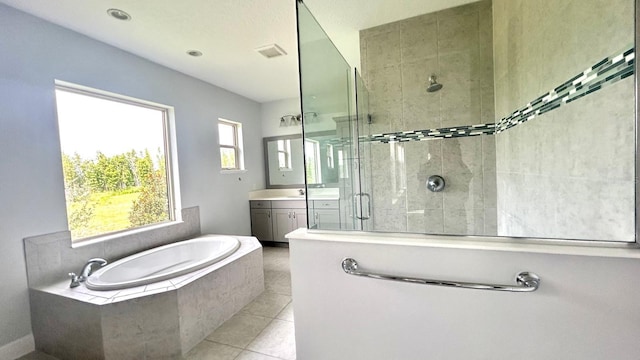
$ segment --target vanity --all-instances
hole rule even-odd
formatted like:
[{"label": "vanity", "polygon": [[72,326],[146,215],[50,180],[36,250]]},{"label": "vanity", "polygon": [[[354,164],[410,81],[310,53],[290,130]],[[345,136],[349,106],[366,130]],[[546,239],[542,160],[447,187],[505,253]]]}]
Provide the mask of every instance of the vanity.
[{"label": "vanity", "polygon": [[337,189],[323,189],[323,194],[314,196],[312,191],[308,200],[302,195],[287,195],[292,189],[274,190],[266,189],[250,193],[251,234],[261,241],[270,242],[287,243],[286,234],[294,230],[307,227],[307,217],[311,228],[316,228],[340,230],[340,208]]},{"label": "vanity", "polygon": [[[299,228],[318,228],[334,230],[340,230],[340,199],[338,185],[339,174],[337,149],[330,142],[335,136],[335,131],[329,132],[317,132],[315,139],[303,142],[300,134],[264,138],[265,169],[266,189],[253,191],[249,195],[252,235],[264,242],[287,243],[285,235]],[[310,187],[305,187],[305,174],[303,154],[303,146],[306,147],[307,171],[307,182]]]}]

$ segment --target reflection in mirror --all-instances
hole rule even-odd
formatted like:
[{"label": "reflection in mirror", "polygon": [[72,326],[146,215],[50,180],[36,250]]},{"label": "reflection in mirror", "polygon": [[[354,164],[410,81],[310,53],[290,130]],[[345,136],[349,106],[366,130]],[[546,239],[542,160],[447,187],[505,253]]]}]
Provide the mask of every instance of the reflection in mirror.
[{"label": "reflection in mirror", "polygon": [[304,178],[306,169],[307,184],[311,187],[337,187],[339,168],[338,156],[341,152],[331,143],[335,136],[335,131],[314,132],[312,138],[305,139],[304,146],[304,162],[303,155],[302,137],[298,135],[293,135],[264,138],[265,162],[265,177],[267,181],[267,188],[302,188],[305,183]]},{"label": "reflection in mirror", "polygon": [[[358,200],[341,208],[343,222],[355,225],[342,228],[424,233],[572,239],[635,242],[635,166],[634,1],[483,0],[359,30],[359,64],[351,64],[361,72],[362,82],[344,75],[344,66],[326,49],[331,43],[303,3],[299,5],[302,101],[303,111],[316,111],[308,95],[313,94],[315,103],[339,104],[336,93],[346,105],[340,108],[346,124],[338,124],[338,137],[350,166],[351,182],[340,182],[341,200],[371,198],[371,215]],[[429,176],[442,176],[447,186],[440,192],[430,192],[426,184]],[[316,1],[309,0],[311,12]]]}]

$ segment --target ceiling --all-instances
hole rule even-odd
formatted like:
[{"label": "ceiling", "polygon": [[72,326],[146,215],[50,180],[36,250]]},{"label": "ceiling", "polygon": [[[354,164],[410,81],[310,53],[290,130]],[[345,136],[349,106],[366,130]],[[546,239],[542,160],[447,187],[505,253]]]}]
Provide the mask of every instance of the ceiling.
[{"label": "ceiling", "polygon": [[[298,96],[297,48],[294,0],[54,0],[0,0],[0,2],[186,74],[262,103]],[[470,2],[476,0],[305,0],[305,3],[352,66],[359,63],[358,30]],[[256,48],[275,43],[286,51],[288,55],[268,59],[256,52]],[[111,8],[123,9],[133,17],[131,21],[120,21],[108,16],[106,11]],[[186,52],[194,49],[202,51],[203,57],[190,57]]]}]

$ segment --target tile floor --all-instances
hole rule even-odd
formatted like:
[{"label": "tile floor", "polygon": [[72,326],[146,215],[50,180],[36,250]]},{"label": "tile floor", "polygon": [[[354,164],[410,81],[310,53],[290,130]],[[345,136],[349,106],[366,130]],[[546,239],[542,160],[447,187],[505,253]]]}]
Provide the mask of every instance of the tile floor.
[{"label": "tile floor", "polygon": [[[291,280],[289,264],[289,249],[278,247],[263,247],[264,260],[265,292],[220,327],[194,348],[185,356],[185,360],[295,360],[296,356],[294,334],[293,310],[291,300]],[[20,358],[20,360],[57,360],[46,354],[35,352]]]}]

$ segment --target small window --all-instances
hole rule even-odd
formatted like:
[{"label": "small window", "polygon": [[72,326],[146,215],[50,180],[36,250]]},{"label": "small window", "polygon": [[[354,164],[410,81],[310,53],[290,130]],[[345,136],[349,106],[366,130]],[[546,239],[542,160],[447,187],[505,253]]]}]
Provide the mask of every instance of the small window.
[{"label": "small window", "polygon": [[219,119],[218,126],[221,163],[221,168],[224,170],[243,170],[244,167],[242,153],[242,128],[240,123],[232,122],[233,121]]},{"label": "small window", "polygon": [[134,228],[175,220],[173,190],[171,184],[171,166],[168,136],[169,132],[168,108],[129,98],[57,83],[56,100],[68,223],[73,242]]},{"label": "small window", "polygon": [[312,184],[321,183],[321,173],[320,166],[321,168],[320,147],[318,141],[309,139],[305,139],[305,153],[306,171],[306,175],[307,183]]},{"label": "small window", "polygon": [[280,170],[292,170],[291,159],[291,142],[288,138],[284,140],[277,140],[278,154],[278,161]]},{"label": "small window", "polygon": [[334,149],[333,145],[329,144],[328,143],[326,148],[327,152],[327,166],[329,169],[333,169],[334,167]]}]

